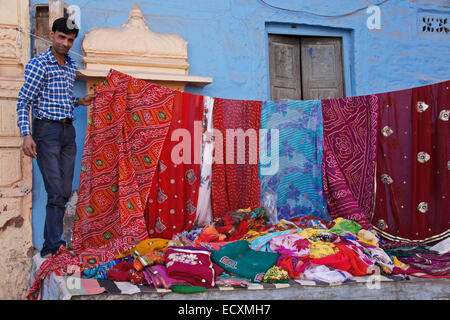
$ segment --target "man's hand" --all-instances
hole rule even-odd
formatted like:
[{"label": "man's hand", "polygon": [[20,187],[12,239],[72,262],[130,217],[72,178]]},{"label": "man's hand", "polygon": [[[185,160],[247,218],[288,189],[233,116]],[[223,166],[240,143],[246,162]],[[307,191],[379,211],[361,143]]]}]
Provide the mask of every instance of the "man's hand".
[{"label": "man's hand", "polygon": [[36,144],[33,139],[31,135],[27,135],[23,137],[23,146],[22,148],[25,154],[26,155],[33,158],[37,158],[36,148]]},{"label": "man's hand", "polygon": [[87,95],[83,98],[79,98],[78,104],[80,105],[89,106],[91,102],[94,97],[94,94],[89,94]]}]

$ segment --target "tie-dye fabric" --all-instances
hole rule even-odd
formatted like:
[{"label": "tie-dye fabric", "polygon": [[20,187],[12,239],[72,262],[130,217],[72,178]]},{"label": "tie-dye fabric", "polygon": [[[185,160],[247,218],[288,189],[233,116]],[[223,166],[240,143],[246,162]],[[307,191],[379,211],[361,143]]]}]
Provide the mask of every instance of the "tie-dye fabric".
[{"label": "tie-dye fabric", "polygon": [[330,214],[334,220],[339,217],[357,222],[365,229],[371,228],[370,223],[370,218],[373,202],[374,183],[377,149],[377,126],[379,98],[375,95],[362,96],[322,100],[324,139],[323,181]]},{"label": "tie-dye fabric", "polygon": [[[312,100],[310,101],[267,101],[262,103],[261,128],[268,130],[267,134],[261,133],[261,143],[260,147],[261,153],[260,174],[262,197],[266,191],[273,190],[277,195],[278,219],[288,219],[305,215],[311,215],[321,219],[329,220],[326,201],[323,190],[321,169],[322,165],[323,128],[321,104],[321,100]],[[277,131],[278,129],[278,161],[278,170],[276,170],[276,154],[270,154],[276,152],[276,148],[270,144],[276,144]],[[265,149],[270,162],[265,164],[265,158]],[[270,166],[274,170],[267,170]],[[265,143],[268,147],[263,149]]]}]

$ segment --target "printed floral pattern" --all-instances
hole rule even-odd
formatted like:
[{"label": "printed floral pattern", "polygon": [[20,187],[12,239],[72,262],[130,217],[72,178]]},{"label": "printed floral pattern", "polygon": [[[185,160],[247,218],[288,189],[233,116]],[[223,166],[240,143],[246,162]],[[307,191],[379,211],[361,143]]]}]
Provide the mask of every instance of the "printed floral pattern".
[{"label": "printed floral pattern", "polygon": [[[307,215],[312,215],[322,219],[328,219],[328,214],[322,186],[322,177],[321,172],[323,135],[321,101],[268,101],[263,103],[262,108],[261,128],[269,130],[266,140],[261,139],[261,143],[267,143],[268,157],[275,158],[270,153],[272,143],[277,143],[272,138],[271,129],[279,129],[279,170],[273,175],[260,175],[263,196],[265,191],[271,189],[278,195],[277,203],[278,219],[287,219]],[[342,140],[342,148],[352,148]],[[265,167],[265,163],[260,166]]]}]

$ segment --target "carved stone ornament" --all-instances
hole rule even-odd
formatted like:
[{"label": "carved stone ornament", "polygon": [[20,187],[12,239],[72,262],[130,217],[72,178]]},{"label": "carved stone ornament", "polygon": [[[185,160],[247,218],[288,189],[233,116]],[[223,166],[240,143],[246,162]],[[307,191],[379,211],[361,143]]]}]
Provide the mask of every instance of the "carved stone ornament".
[{"label": "carved stone ornament", "polygon": [[79,70],[79,78],[84,79],[101,78],[106,76],[110,69],[114,69],[140,79],[151,80],[188,83],[199,86],[204,86],[212,82],[212,78],[187,75],[189,70],[187,43],[180,35],[155,32],[148,27],[143,14],[138,5],[134,4],[130,12],[128,20],[120,28],[93,28],[85,34],[82,45],[84,68]]}]

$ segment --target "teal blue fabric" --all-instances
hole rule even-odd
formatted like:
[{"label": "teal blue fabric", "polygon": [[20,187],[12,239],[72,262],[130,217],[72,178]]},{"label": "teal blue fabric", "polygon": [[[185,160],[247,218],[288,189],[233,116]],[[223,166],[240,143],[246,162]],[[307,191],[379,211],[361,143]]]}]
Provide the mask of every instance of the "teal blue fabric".
[{"label": "teal blue fabric", "polygon": [[[326,220],[330,220],[323,188],[322,177],[323,126],[321,100],[311,100],[309,101],[265,101],[262,105],[261,129],[268,129],[267,140],[262,134],[260,149],[263,154],[262,147],[265,143],[268,156],[272,158],[272,163],[265,164],[263,157],[260,166],[261,194],[264,201],[264,193],[268,190],[273,190],[278,196],[277,203],[278,219],[288,219],[305,215],[309,215]],[[265,175],[263,170],[273,165],[273,156],[271,152],[271,143],[276,143],[273,129],[279,130],[279,166],[278,171],[271,175]]]},{"label": "teal blue fabric", "polygon": [[229,243],[223,246],[218,250],[212,250],[211,260],[225,270],[232,273],[249,279],[253,282],[262,282],[265,272],[277,263],[277,261],[280,255],[276,253],[255,251],[251,249],[248,242],[244,240],[237,240]]}]

